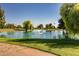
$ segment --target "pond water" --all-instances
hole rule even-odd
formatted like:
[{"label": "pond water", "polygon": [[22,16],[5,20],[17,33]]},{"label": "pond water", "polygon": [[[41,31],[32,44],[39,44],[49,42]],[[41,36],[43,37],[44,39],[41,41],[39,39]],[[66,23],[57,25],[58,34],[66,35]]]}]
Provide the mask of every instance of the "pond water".
[{"label": "pond water", "polygon": [[31,32],[26,32],[22,31],[10,32],[2,32],[0,33],[0,37],[15,38],[35,38],[48,39],[55,39],[64,38],[63,31],[59,30],[51,31],[52,32],[47,32],[44,30],[34,30]]}]

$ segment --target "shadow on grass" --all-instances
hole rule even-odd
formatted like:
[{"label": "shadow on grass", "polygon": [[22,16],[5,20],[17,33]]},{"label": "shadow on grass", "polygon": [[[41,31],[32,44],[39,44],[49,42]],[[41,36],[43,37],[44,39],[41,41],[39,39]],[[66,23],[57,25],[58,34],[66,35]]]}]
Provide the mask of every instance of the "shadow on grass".
[{"label": "shadow on grass", "polygon": [[45,45],[50,47],[51,48],[72,48],[73,47],[74,48],[78,46],[79,46],[79,40],[71,39],[17,39],[13,40],[8,40],[14,42],[26,43],[31,44],[29,43],[36,44],[44,44],[45,42]]}]

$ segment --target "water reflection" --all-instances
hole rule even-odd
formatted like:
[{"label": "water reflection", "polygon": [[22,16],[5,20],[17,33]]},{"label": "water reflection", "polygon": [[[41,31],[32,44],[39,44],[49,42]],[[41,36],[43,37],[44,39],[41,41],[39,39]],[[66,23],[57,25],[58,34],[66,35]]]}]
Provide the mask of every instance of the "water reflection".
[{"label": "water reflection", "polygon": [[25,32],[24,30],[23,34],[23,38],[32,38],[32,32]]},{"label": "water reflection", "polygon": [[6,38],[6,35],[0,35],[1,38]]},{"label": "water reflection", "polygon": [[7,32],[7,35],[14,35],[16,33],[14,32]]},{"label": "water reflection", "polygon": [[47,32],[44,30],[35,30],[32,32],[28,32],[22,31],[10,32],[4,32],[0,33],[0,35],[4,35],[9,38],[39,38],[50,39],[54,39],[65,38],[63,32],[64,31],[56,31],[58,30],[55,31]]},{"label": "water reflection", "polygon": [[6,36],[9,37],[14,37],[15,39],[15,32],[6,32]]}]

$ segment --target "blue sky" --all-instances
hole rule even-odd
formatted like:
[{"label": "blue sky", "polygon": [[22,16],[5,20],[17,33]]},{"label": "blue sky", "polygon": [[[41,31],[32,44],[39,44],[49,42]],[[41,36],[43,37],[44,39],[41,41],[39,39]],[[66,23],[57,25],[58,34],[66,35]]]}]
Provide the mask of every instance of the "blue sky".
[{"label": "blue sky", "polygon": [[53,23],[58,24],[57,21],[59,20],[60,16],[59,11],[60,13],[60,10],[61,4],[57,3],[24,3],[26,4],[22,3],[15,3],[17,4],[13,3],[6,3],[4,4],[0,4],[3,9],[4,9],[5,13],[5,15],[7,23],[13,23],[17,25],[18,24],[22,24],[23,22],[23,21],[27,20],[31,20],[34,26],[38,25],[39,24],[45,24],[43,25],[50,23],[55,24]]}]

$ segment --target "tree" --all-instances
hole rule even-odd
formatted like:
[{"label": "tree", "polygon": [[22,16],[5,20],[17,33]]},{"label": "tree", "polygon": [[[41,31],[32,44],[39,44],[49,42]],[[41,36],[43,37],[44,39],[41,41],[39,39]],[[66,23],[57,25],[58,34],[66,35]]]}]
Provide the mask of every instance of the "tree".
[{"label": "tree", "polygon": [[32,22],[28,20],[29,21],[24,21],[23,23],[23,27],[26,31],[30,30],[28,31],[32,31],[33,27],[32,24]]},{"label": "tree", "polygon": [[48,29],[49,25],[47,24],[46,23],[45,28]]},{"label": "tree", "polygon": [[5,27],[11,29],[15,29],[17,27],[13,24],[6,24]]},{"label": "tree", "polygon": [[24,29],[23,28],[21,25],[17,25],[16,28],[16,30],[20,31]]},{"label": "tree", "polygon": [[43,29],[43,24],[41,24],[36,27],[39,29]]},{"label": "tree", "polygon": [[22,28],[22,26],[21,25],[17,25],[17,28]]},{"label": "tree", "polygon": [[4,27],[6,21],[5,20],[4,11],[0,6],[0,28],[4,28]]},{"label": "tree", "polygon": [[52,23],[49,24],[46,24],[45,28],[48,29],[54,29],[56,27],[52,25]]},{"label": "tree", "polygon": [[3,17],[4,15],[4,11],[0,6],[0,17]]},{"label": "tree", "polygon": [[61,19],[63,18],[59,19],[58,24],[59,22],[58,27],[60,29],[65,29],[65,26],[63,20]]},{"label": "tree", "polygon": [[68,32],[69,33],[75,34],[79,33],[79,4],[75,3],[69,3],[67,4],[63,4],[61,7],[60,12],[62,19],[65,24],[66,29]]},{"label": "tree", "polygon": [[51,24],[53,23],[51,23],[48,25],[49,29],[54,29],[56,27]]}]

